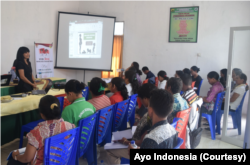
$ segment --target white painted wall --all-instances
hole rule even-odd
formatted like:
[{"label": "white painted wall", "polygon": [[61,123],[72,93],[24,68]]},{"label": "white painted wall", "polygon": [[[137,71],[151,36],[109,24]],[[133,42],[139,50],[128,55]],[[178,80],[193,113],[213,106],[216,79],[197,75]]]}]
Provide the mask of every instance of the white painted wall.
[{"label": "white painted wall", "polygon": [[[184,69],[185,67],[189,68],[193,65],[196,65],[196,58],[197,53],[201,53],[201,57],[198,60],[197,66],[201,68],[200,74],[203,79],[205,79],[200,93],[205,96],[210,87],[206,77],[208,72],[213,70],[218,72],[223,68],[227,68],[229,44],[229,35],[230,27],[239,26],[250,26],[250,21],[249,17],[250,13],[250,2],[181,2],[177,1],[175,2],[80,2],[80,6],[79,11],[82,13],[90,12],[91,14],[113,16],[117,17],[117,21],[124,21],[124,42],[123,65],[126,69],[133,61],[137,61],[140,65],[140,69],[144,66],[148,66],[151,71],[155,74],[157,74],[159,70],[165,70],[170,77],[174,76],[175,71]],[[170,7],[183,7],[187,6],[200,6],[198,43],[168,43],[169,23],[169,13]],[[142,79],[146,79],[144,75]]]},{"label": "white painted wall", "polygon": [[[134,61],[139,62],[140,66],[148,66],[155,75],[160,70],[165,70],[171,78],[176,71],[186,67],[190,68],[192,65],[196,65],[196,54],[201,53],[197,66],[201,68],[200,74],[204,81],[200,94],[205,96],[210,86],[206,80],[207,73],[212,70],[219,72],[220,69],[227,67],[229,39],[229,31],[230,27],[250,25],[250,20],[248,16],[250,15],[250,2],[159,2],[92,2],[88,1],[80,2],[65,2],[2,2],[1,9],[1,31],[2,35],[1,64],[1,75],[8,72],[16,56],[16,52],[20,46],[27,46],[31,52],[31,60],[33,68],[35,70],[34,51],[34,41],[39,42],[53,42],[56,46],[58,11],[62,11],[86,13],[112,16],[116,16],[117,21],[125,21],[124,38],[123,67],[126,68]],[[180,44],[174,43],[168,43],[169,21],[169,11],[170,7],[184,7],[187,6],[200,6],[198,43],[184,43]],[[68,79],[75,78],[83,81],[83,71],[55,69],[55,77],[65,77]],[[101,72],[97,71],[86,71],[85,83],[95,76],[101,76]],[[54,54],[56,54],[56,50],[54,46]],[[141,78],[145,79],[144,74]]]},{"label": "white painted wall", "polygon": [[[32,64],[33,73],[35,76],[35,67],[34,46],[34,42],[43,43],[54,43],[54,58],[56,54],[57,31],[58,15],[58,11],[73,12],[79,13],[79,2],[64,2],[66,1],[58,2],[17,2],[9,2],[1,2],[1,41],[2,39],[1,48],[1,74],[6,74],[10,69],[16,56],[17,51],[19,47],[24,46],[29,47],[31,55],[30,60]],[[73,70],[55,69],[54,74],[55,78],[56,77],[71,79],[77,79],[83,82],[83,71],[79,70]],[[100,72],[90,71],[86,71],[85,83],[90,80],[94,76],[101,76]]]}]

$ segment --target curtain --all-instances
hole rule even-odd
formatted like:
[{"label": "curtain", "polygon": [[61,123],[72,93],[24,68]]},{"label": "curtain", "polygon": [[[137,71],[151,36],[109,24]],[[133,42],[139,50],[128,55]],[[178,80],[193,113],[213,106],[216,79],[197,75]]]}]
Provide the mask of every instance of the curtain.
[{"label": "curtain", "polygon": [[113,48],[112,61],[112,65],[111,70],[112,68],[113,72],[102,71],[102,78],[108,78],[119,77],[119,72],[116,72],[116,70],[121,68],[122,66],[122,59],[123,43],[123,36],[114,36]]}]

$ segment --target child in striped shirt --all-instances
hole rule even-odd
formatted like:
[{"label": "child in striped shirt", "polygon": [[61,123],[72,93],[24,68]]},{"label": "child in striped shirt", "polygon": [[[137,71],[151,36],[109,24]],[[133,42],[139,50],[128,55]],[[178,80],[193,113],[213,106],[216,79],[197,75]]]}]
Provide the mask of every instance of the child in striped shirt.
[{"label": "child in striped shirt", "polygon": [[182,79],[183,85],[182,90],[184,93],[183,92],[182,97],[186,100],[189,105],[191,105],[194,101],[198,100],[198,96],[194,90],[193,90],[191,86],[192,84],[192,77],[188,74],[184,73],[186,74],[183,74],[180,78]]},{"label": "child in striped shirt", "polygon": [[110,99],[105,95],[104,94],[104,90],[107,86],[106,82],[101,79],[101,78],[96,77],[92,79],[89,85],[89,89],[91,94],[93,97],[93,98],[87,101],[92,104],[96,109],[96,111],[102,109],[111,105]]}]

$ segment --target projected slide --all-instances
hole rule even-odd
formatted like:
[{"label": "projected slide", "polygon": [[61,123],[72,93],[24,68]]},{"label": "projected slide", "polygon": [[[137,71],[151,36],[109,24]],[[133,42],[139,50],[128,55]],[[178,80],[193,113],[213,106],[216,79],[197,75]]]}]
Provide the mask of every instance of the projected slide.
[{"label": "projected slide", "polygon": [[86,20],[82,21],[78,21],[70,22],[69,25],[69,58],[101,58],[102,47],[103,23],[102,21],[96,20]]}]

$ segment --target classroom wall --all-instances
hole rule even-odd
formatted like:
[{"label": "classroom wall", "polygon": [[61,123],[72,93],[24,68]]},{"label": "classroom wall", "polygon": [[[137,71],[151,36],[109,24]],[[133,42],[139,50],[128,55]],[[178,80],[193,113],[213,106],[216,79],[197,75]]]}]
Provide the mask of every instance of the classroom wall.
[{"label": "classroom wall", "polygon": [[[176,70],[181,70],[185,68],[189,68],[194,65],[197,65],[201,70],[199,73],[204,80],[201,90],[201,95],[206,95],[210,87],[207,81],[207,73],[213,70],[218,72],[223,68],[227,68],[229,44],[229,33],[230,27],[241,26],[250,26],[250,21],[249,17],[250,13],[250,2],[178,2],[180,1],[172,2],[86,2],[80,2],[79,12],[84,13],[90,12],[90,14],[100,15],[115,16],[117,21],[124,21],[124,40],[123,63],[123,67],[126,68],[130,66],[133,61],[137,61],[140,65],[140,69],[144,66],[148,66],[151,71],[155,74],[157,74],[159,70],[165,70],[169,77],[173,77]],[[187,6],[199,6],[200,8],[198,34],[198,43],[168,43],[169,23],[169,17],[170,7],[184,7]],[[201,53],[201,57],[197,58],[197,53]],[[141,79],[145,80],[145,75],[143,75]]]},{"label": "classroom wall", "polygon": [[[35,67],[34,46],[34,42],[41,43],[53,43],[54,49],[54,59],[56,54],[57,31],[58,15],[58,11],[73,12],[79,12],[79,1],[71,2],[60,1],[52,2],[42,2],[44,1],[36,2],[12,2],[3,1],[1,4],[1,70],[1,74],[6,74],[10,69],[16,56],[17,51],[19,47],[24,46],[29,47],[31,56],[30,60],[32,64],[33,72],[35,76]],[[81,70],[77,70],[55,69],[54,74],[55,77],[71,79],[77,79],[83,82],[83,73],[85,73]],[[85,82],[89,81],[93,76],[101,77],[101,72],[91,71],[86,71]]]},{"label": "classroom wall", "polygon": [[[8,73],[16,56],[16,52],[20,46],[27,46],[31,52],[31,60],[33,69],[35,71],[34,42],[52,43],[56,46],[58,11],[87,13],[101,15],[116,16],[117,21],[125,21],[124,35],[123,67],[126,68],[134,61],[139,62],[141,68],[147,65],[155,75],[160,70],[165,70],[169,77],[173,77],[176,70],[181,70],[186,67],[189,68],[193,65],[196,65],[202,69],[199,73],[204,80],[200,94],[205,96],[210,87],[206,79],[207,73],[212,70],[219,72],[220,69],[227,67],[228,52],[229,46],[229,31],[230,27],[241,26],[250,26],[250,20],[248,17],[250,14],[250,2],[159,2],[91,2],[87,1],[75,2],[13,2],[2,1],[1,6],[1,37],[2,41],[1,46],[1,74]],[[187,6],[200,6],[198,43],[168,43],[169,21],[169,11],[170,7],[183,7]],[[66,77],[68,80],[74,78],[83,81],[83,71],[79,70],[73,70],[55,69],[54,77]],[[101,71],[86,71],[85,82],[89,81],[94,76],[101,77]],[[197,53],[201,53],[201,57],[197,58]],[[54,47],[54,57],[56,53],[56,47]],[[146,79],[144,74],[141,79]]]}]

